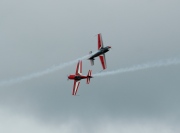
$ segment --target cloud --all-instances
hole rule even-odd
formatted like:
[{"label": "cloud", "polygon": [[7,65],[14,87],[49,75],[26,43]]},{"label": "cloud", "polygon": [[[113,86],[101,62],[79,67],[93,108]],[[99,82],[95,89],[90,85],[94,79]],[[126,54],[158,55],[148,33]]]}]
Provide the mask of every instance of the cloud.
[{"label": "cloud", "polygon": [[127,120],[123,119],[116,118],[116,119],[103,118],[98,120],[96,119],[90,122],[84,121],[80,119],[76,118],[67,119],[67,120],[58,123],[48,122],[44,123],[46,122],[41,121],[34,117],[30,115],[29,116],[16,113],[1,108],[0,115],[0,132],[5,133],[25,133],[23,132],[30,133],[82,133],[177,133],[180,131],[179,128],[172,124],[165,121],[158,120],[142,119]]},{"label": "cloud", "polygon": [[[97,49],[97,38],[93,36],[101,31],[103,37],[103,41],[105,46],[109,45],[113,47],[112,51],[107,53],[107,70],[113,70],[145,62],[176,57],[179,55],[180,47],[180,41],[179,34],[180,28],[179,5],[180,1],[171,1],[167,0],[151,1],[114,0],[110,1],[96,0],[92,0],[88,2],[81,0],[73,1],[60,1],[56,0],[52,1],[33,0],[29,1],[15,0],[1,1],[0,8],[1,23],[0,42],[0,80],[15,78],[34,72],[38,72],[61,62],[65,62],[88,53],[88,51]],[[6,133],[17,132],[43,132],[47,133],[66,132],[88,132],[92,133],[101,132],[129,132],[133,133],[140,132],[159,132],[166,133],[179,131],[174,121],[179,122],[180,111],[179,104],[180,85],[179,81],[180,77],[180,69],[178,65],[171,66],[160,68],[148,69],[131,73],[124,73],[118,75],[94,78],[89,86],[83,80],[78,91],[79,97],[71,97],[73,82],[66,82],[66,75],[75,71],[75,65],[54,73],[19,84],[15,84],[11,86],[1,86],[0,93],[0,105],[10,109],[12,111],[7,111],[1,108],[0,117],[0,132]],[[91,67],[89,61],[83,61],[83,74],[90,69],[95,73],[102,69],[99,59],[96,59],[95,65]],[[164,121],[165,118],[170,119],[169,123]],[[103,119],[106,116],[112,119]],[[152,118],[158,118],[154,122]],[[132,116],[135,119],[131,120]]]},{"label": "cloud", "polygon": [[80,125],[79,125],[78,121],[71,121],[65,122],[58,124],[43,123],[43,122],[31,116],[22,115],[13,113],[6,110],[3,110],[1,107],[0,116],[0,132],[5,133],[25,133],[23,132],[30,133],[59,133],[59,132],[63,133],[67,133],[78,132],[78,130],[77,130]]},{"label": "cloud", "polygon": [[96,133],[100,132],[101,133],[174,133],[178,131],[173,131],[172,127],[171,126],[166,124],[161,121],[157,121],[143,120],[138,121],[138,120],[129,121],[121,120],[114,120],[116,121],[110,120],[112,121],[104,121],[106,122],[101,121],[101,124],[99,124],[95,132]]}]

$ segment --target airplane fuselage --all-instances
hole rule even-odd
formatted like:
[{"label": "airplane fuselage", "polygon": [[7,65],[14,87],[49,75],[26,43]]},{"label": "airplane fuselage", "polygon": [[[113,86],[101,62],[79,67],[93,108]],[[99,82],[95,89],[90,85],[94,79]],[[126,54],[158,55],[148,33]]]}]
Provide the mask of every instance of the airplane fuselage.
[{"label": "airplane fuselage", "polygon": [[99,52],[97,52],[88,59],[93,60],[94,60],[94,58],[99,56],[109,51],[109,47],[108,46],[103,48],[102,48],[97,51]]},{"label": "airplane fuselage", "polygon": [[88,76],[80,75],[72,75],[74,74],[70,75],[69,74],[68,79],[73,80],[79,81],[79,80],[88,78],[92,78],[92,76]]}]

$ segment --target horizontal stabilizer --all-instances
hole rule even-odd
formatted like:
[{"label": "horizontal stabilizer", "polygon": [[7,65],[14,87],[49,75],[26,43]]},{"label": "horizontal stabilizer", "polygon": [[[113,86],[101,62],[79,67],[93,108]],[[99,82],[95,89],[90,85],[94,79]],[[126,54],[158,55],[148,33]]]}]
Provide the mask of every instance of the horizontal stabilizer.
[{"label": "horizontal stabilizer", "polygon": [[87,76],[87,84],[91,83],[90,82],[90,78],[92,78],[91,74],[92,76],[92,70],[89,70]]}]

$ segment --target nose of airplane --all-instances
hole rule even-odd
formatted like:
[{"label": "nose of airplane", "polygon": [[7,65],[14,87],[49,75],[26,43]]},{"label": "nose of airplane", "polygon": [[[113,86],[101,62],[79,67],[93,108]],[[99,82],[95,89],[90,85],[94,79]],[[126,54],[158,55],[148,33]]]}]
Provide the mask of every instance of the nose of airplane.
[{"label": "nose of airplane", "polygon": [[111,46],[107,46],[110,48],[111,48]]},{"label": "nose of airplane", "polygon": [[70,75],[69,74],[68,79],[74,79],[74,75]]}]

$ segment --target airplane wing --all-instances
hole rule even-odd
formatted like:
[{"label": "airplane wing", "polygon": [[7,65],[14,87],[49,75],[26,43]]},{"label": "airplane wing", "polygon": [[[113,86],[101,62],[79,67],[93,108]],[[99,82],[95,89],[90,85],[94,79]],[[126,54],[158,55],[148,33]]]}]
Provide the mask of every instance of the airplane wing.
[{"label": "airplane wing", "polygon": [[106,70],[107,65],[106,67],[106,58],[104,53],[103,55],[100,55],[99,57],[104,71],[105,68]]},{"label": "airplane wing", "polygon": [[103,44],[103,42],[101,34],[99,32],[98,37],[98,50],[104,47]]},{"label": "airplane wing", "polygon": [[78,81],[74,80],[74,84],[72,92],[72,95],[76,95],[77,92],[80,84],[80,81]]},{"label": "airplane wing", "polygon": [[82,61],[79,61],[76,68],[76,75],[82,75]]}]

